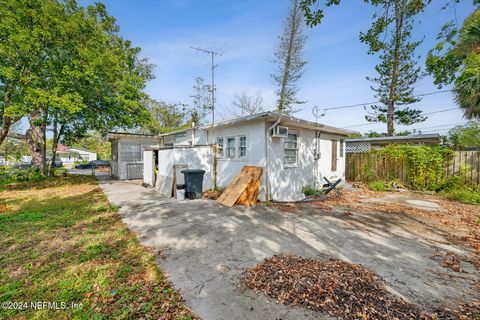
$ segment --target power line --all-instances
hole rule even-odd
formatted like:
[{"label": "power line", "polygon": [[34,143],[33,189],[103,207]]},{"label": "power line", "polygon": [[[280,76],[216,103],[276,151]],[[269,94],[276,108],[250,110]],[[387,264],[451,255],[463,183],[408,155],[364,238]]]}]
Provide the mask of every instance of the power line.
[{"label": "power line", "polygon": [[[383,103],[380,101],[375,101],[373,102],[369,102],[356,104],[340,106],[333,107],[329,107],[324,109],[325,111],[329,110],[333,110],[349,108],[363,106],[371,104],[379,103]],[[434,92],[430,92],[416,95],[413,95],[413,97],[420,97],[438,94],[449,92],[453,91],[449,89],[450,90],[443,90]]]},{"label": "power line", "polygon": [[466,123],[456,123],[454,124],[449,124],[434,126],[420,128],[416,128],[413,130],[420,130],[436,128],[440,128],[444,127],[453,126],[463,125]]},{"label": "power line", "polygon": [[451,109],[446,109],[432,112],[428,113],[421,114],[424,115],[429,115],[439,113],[450,111],[459,109],[457,108],[449,108]]},{"label": "power line", "polygon": [[[445,109],[431,112],[427,113],[423,113],[422,115],[430,115],[439,113],[446,112],[454,110],[456,110],[459,108],[448,108],[450,109]],[[378,124],[378,122],[369,122],[371,123],[361,124],[354,125],[343,127],[341,128],[349,128],[365,126],[371,125]]]}]

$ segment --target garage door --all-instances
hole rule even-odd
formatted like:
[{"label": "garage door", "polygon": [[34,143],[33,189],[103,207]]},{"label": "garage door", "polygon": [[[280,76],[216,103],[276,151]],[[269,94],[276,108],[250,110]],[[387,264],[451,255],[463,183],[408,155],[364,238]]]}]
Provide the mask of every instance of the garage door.
[{"label": "garage door", "polygon": [[143,179],[143,163],[137,163],[128,163],[126,164],[127,174],[127,179],[130,180],[139,179]]}]

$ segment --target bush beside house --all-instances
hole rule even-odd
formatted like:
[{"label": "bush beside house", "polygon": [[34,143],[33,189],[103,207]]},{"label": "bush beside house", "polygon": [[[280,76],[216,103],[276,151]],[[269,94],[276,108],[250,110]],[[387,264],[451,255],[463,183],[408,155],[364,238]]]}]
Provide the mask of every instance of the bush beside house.
[{"label": "bush beside house", "polygon": [[462,165],[453,173],[449,172],[454,151],[448,147],[434,146],[396,145],[390,145],[383,148],[358,155],[352,155],[347,161],[347,176],[352,180],[366,183],[372,191],[386,191],[390,185],[404,185],[407,189],[422,191],[432,191],[443,194],[449,198],[469,203],[480,204],[480,189],[478,184],[474,183],[472,179],[468,179],[472,171],[477,174],[477,169],[467,165]]}]

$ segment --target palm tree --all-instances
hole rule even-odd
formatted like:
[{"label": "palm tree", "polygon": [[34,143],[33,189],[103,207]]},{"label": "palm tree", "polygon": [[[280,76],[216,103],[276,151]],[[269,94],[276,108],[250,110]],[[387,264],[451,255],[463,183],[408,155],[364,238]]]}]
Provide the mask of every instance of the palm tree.
[{"label": "palm tree", "polygon": [[456,79],[454,89],[455,98],[459,106],[464,112],[464,116],[468,119],[480,119],[480,9],[477,9],[465,22],[463,27],[460,31],[459,41],[453,49],[454,54],[463,61],[463,73]]}]

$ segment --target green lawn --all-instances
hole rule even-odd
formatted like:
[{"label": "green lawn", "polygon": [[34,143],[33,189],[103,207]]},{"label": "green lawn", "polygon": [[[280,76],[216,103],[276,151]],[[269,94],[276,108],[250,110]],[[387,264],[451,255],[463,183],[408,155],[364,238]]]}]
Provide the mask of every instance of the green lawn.
[{"label": "green lawn", "polygon": [[[116,207],[111,206],[93,177],[70,176],[62,178],[50,178],[42,182],[5,185],[0,191],[0,262],[0,319],[192,319],[193,315],[183,304],[180,295],[174,291],[170,283],[155,264],[153,253],[141,245],[121,220]],[[53,303],[48,307],[34,311],[31,304],[22,306],[27,310],[11,310],[12,304],[5,306],[5,302],[19,303],[32,301]],[[82,308],[72,308],[72,303],[81,304]],[[52,310],[53,306],[62,310]]]}]

